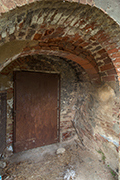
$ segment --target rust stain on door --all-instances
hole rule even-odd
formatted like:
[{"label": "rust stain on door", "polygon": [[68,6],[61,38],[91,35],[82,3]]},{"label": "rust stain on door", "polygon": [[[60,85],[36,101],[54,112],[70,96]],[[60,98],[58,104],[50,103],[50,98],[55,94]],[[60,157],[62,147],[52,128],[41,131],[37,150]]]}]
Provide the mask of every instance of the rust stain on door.
[{"label": "rust stain on door", "polygon": [[37,147],[54,143],[59,141],[58,132],[58,128],[59,124],[57,115],[58,107],[58,93],[59,75],[57,74],[38,73],[30,72],[15,72],[15,87],[14,85],[15,98],[14,102],[15,106],[14,108],[15,112],[14,136],[14,152],[19,152],[24,150],[31,149]]}]

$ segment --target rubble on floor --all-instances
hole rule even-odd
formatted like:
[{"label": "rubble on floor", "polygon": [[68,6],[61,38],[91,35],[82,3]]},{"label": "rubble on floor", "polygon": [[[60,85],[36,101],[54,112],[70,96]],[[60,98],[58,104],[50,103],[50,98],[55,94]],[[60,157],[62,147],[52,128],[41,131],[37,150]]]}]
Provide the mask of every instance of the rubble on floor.
[{"label": "rubble on floor", "polygon": [[109,168],[103,161],[100,155],[97,151],[93,152],[89,151],[85,147],[81,147],[78,140],[76,139],[72,139],[74,140],[64,143],[52,144],[52,145],[41,147],[34,149],[14,154],[9,158],[8,158],[6,163],[7,163],[2,172],[3,178],[3,180],[57,180],[116,180],[118,179],[117,175],[112,172]]}]

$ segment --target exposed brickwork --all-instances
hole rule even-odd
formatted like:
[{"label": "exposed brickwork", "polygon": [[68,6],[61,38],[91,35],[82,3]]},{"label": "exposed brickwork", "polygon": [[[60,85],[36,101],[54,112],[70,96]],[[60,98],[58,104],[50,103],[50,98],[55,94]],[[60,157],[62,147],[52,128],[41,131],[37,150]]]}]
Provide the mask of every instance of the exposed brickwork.
[{"label": "exposed brickwork", "polygon": [[[49,4],[40,2],[42,8],[46,7],[43,14],[41,8],[40,11],[37,4],[33,11],[30,6],[28,9],[29,13],[24,12],[25,6],[19,15],[15,14],[12,18],[13,23],[12,24],[13,27],[11,27],[11,21],[7,21],[7,28],[6,26],[7,35],[4,29],[1,32],[1,39],[0,44],[2,45],[6,42],[16,40],[33,40],[38,41],[38,45],[30,48],[28,44],[24,51],[29,50],[37,49],[38,50],[50,50],[61,51],[72,53],[71,58],[77,62],[79,58],[79,64],[88,72],[91,77],[95,77],[97,82],[100,74],[102,80],[116,80],[119,69],[119,47],[118,40],[114,35],[114,30],[115,31],[118,31],[117,37],[119,38],[119,27],[111,19],[106,16],[101,12],[95,8],[90,8],[87,6],[72,4],[61,3],[53,2],[49,7]],[[69,13],[67,9],[65,11],[64,7],[69,7]],[[115,78],[111,78],[111,75],[113,75],[113,69]],[[89,14],[93,13],[92,18]],[[81,59],[84,59],[85,65]],[[96,19],[96,15],[98,17],[99,14],[99,18]],[[83,19],[81,22],[81,17]],[[5,24],[1,21],[3,25]],[[47,26],[45,25],[47,21]],[[109,26],[106,24],[109,23]],[[117,64],[115,63],[117,60]],[[107,64],[111,64],[110,66]],[[14,23],[17,22],[17,24]],[[115,73],[116,69],[116,75]]]},{"label": "exposed brickwork", "polygon": [[[60,1],[40,1],[32,4],[33,0],[16,0],[6,1],[0,0],[0,11],[4,13],[19,6],[24,6],[22,7],[4,14],[0,18],[0,87],[1,91],[3,88],[7,89],[8,99],[8,114],[9,114],[7,122],[7,143],[9,147],[12,143],[13,139],[13,82],[12,76],[13,70],[17,70],[52,71],[61,73],[62,77],[61,115],[60,130],[60,137],[62,141],[66,140],[74,136],[75,132],[73,126],[75,127],[82,144],[86,144],[86,139],[93,140],[99,144],[98,141],[101,143],[99,147],[104,149],[104,147],[108,141],[99,134],[105,134],[113,138],[117,143],[118,133],[119,107],[119,99],[117,102],[114,91],[110,86],[106,87],[108,94],[106,94],[106,90],[104,89],[100,99],[99,98],[97,86],[93,86],[97,83],[101,81],[110,83],[111,86],[118,85],[118,80],[120,86],[120,30],[118,25],[108,16],[98,9],[92,6],[94,1],[90,0],[74,0],[75,3]],[[118,151],[118,147],[115,145],[113,152]],[[107,97],[110,97],[105,101],[103,100]],[[28,6],[24,4],[32,3]],[[31,60],[34,56],[34,62]],[[41,60],[40,62],[41,57],[45,57]],[[118,89],[115,89],[117,94]]]},{"label": "exposed brickwork", "polygon": [[[65,58],[60,58],[53,56],[45,56],[35,55],[33,56],[27,56],[23,58],[18,58],[17,60],[13,61],[5,67],[1,73],[1,74],[3,78],[7,77],[6,81],[2,80],[1,79],[0,83],[2,86],[0,89],[4,86],[7,90],[8,117],[7,118],[7,136],[6,138],[8,147],[12,145],[13,141],[13,119],[14,121],[13,114],[13,71],[16,70],[23,70],[30,71],[34,69],[34,72],[36,72],[59,73],[61,74],[61,97],[60,99],[61,103],[60,124],[60,141],[64,141],[69,139],[73,137],[75,134],[75,130],[74,130],[72,122],[75,115],[76,108],[75,103],[76,105],[77,95],[77,83],[84,82],[88,77],[84,70],[76,63],[70,60],[64,59]],[[8,85],[5,83],[9,82]]]}]

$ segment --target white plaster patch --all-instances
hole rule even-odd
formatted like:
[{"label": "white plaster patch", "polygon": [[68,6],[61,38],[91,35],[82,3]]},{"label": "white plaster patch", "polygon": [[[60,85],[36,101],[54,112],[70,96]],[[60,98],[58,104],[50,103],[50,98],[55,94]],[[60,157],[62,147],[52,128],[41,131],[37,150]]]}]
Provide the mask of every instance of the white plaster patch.
[{"label": "white plaster patch", "polygon": [[13,106],[13,98],[12,98],[8,100],[7,99],[7,103],[10,107],[11,109]]},{"label": "white plaster patch", "polygon": [[67,171],[64,177],[64,180],[70,180],[70,179],[74,180],[75,176],[75,172],[76,171],[72,170],[67,169]]},{"label": "white plaster patch", "polygon": [[59,19],[61,18],[62,14],[63,13],[60,13],[56,14],[56,15],[51,23],[52,24],[56,24]]},{"label": "white plaster patch", "polygon": [[119,142],[118,142],[111,137],[107,137],[104,135],[99,134],[101,135],[101,136],[110,142],[111,142],[118,147],[119,147]]},{"label": "white plaster patch", "polygon": [[6,148],[10,151],[13,151],[13,147],[11,146],[10,146]]},{"label": "white plaster patch", "polygon": [[8,82],[8,86],[11,88],[13,88],[13,82],[9,81]]},{"label": "white plaster patch", "polygon": [[38,16],[39,15],[34,15],[32,19],[31,25],[35,24],[36,22],[37,24]]},{"label": "white plaster patch", "polygon": [[1,34],[2,38],[5,38],[7,34],[8,33],[4,32]]},{"label": "white plaster patch", "polygon": [[100,30],[99,29],[95,29],[90,32],[92,37],[94,35],[96,34],[98,34],[96,33]]},{"label": "white plaster patch", "polygon": [[57,150],[56,154],[59,155],[57,154],[61,154],[65,153],[65,148],[61,148],[57,149]]},{"label": "white plaster patch", "polygon": [[11,27],[9,31],[9,34],[13,34],[15,30],[15,27]]}]

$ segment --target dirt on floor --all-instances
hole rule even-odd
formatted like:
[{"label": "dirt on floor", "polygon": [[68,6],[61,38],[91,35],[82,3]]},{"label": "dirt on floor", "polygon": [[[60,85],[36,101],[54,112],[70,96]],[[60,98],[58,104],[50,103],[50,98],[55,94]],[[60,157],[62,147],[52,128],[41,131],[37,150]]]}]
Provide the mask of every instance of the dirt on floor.
[{"label": "dirt on floor", "polygon": [[[76,138],[66,143],[64,143],[52,144],[52,145],[41,147],[26,151],[14,154],[8,159],[7,160],[7,165],[3,170],[3,180],[117,180],[118,178],[116,174],[104,163],[101,156],[97,151],[93,152],[90,151],[84,147],[81,146],[78,139]],[[65,152],[61,152],[61,154],[56,153],[59,148],[64,148]]]}]

